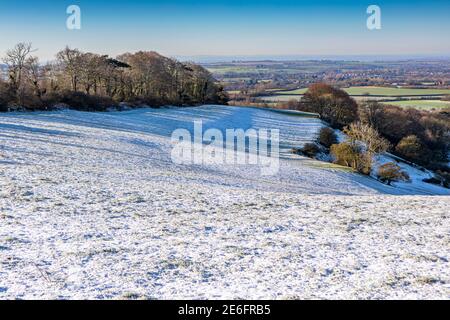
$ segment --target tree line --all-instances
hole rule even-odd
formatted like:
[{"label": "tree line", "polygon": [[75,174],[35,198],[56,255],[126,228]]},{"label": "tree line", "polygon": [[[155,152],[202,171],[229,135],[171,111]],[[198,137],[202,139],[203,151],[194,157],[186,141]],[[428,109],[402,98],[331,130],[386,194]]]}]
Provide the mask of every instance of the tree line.
[{"label": "tree line", "polygon": [[227,102],[227,95],[207,70],[201,66],[189,62],[183,63],[151,51],[142,51],[134,53],[125,53],[114,58],[67,47],[57,53],[54,61],[42,65],[34,54],[35,51],[30,43],[19,43],[12,49],[7,51],[2,60],[5,67],[4,74],[0,79],[0,111],[22,108],[34,110],[46,110],[58,105],[62,105],[79,110],[102,111],[110,107],[125,103],[131,106],[147,105],[152,106],[172,105],[223,104]]},{"label": "tree line", "polygon": [[[319,138],[320,145],[326,147],[334,157],[335,162],[351,167],[364,174],[370,174],[372,167],[372,159],[375,154],[387,151],[397,156],[438,173],[442,184],[450,187],[450,169],[449,165],[450,147],[450,109],[432,112],[413,109],[404,109],[396,106],[386,105],[375,102],[366,102],[359,104],[344,91],[324,83],[319,83],[311,86],[300,101],[291,101],[280,107],[291,109],[317,113],[334,128],[343,130],[349,138],[347,142],[339,143],[332,137],[332,133],[324,131]],[[321,151],[316,146],[308,145],[303,153],[310,155]],[[381,169],[392,175],[393,165]]]}]

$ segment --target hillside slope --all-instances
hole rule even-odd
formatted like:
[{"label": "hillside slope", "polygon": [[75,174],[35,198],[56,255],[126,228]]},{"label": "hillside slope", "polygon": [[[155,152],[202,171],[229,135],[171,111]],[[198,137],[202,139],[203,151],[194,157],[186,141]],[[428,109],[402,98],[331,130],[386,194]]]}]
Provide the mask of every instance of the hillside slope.
[{"label": "hillside slope", "polygon": [[[324,168],[314,161],[290,155],[287,151],[290,147],[312,140],[322,124],[316,119],[297,117],[255,109],[207,106],[196,108],[144,109],[118,113],[85,113],[72,111],[0,115],[0,298],[326,298],[447,298],[446,286],[450,277],[448,248],[449,244],[448,196],[423,196],[430,190],[387,187],[374,180],[333,168]],[[279,174],[273,177],[261,177],[259,168],[254,166],[183,166],[172,163],[170,135],[175,128],[192,128],[192,120],[203,118],[205,128],[280,128],[283,151]],[[435,187],[435,194],[448,195],[447,190]]]}]

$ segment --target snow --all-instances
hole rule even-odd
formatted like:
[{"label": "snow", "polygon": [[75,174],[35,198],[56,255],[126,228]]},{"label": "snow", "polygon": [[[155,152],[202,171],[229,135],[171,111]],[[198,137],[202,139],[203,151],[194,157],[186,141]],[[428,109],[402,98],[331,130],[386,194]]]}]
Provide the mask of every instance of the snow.
[{"label": "snow", "polygon": [[375,156],[373,169],[372,174],[375,178],[378,168],[382,165],[391,162],[395,163],[400,167],[402,171],[407,173],[409,178],[409,182],[393,182],[392,184],[394,188],[411,192],[433,195],[440,194],[446,194],[446,189],[443,189],[441,186],[424,182],[425,179],[429,179],[434,177],[434,174],[430,171],[424,168],[416,167],[408,164],[401,159],[395,156],[387,153],[381,155]]},{"label": "snow", "polygon": [[[225,298],[278,299],[324,298],[377,299],[401,298],[449,299],[449,191],[437,186],[425,186],[416,178],[412,184],[389,187],[369,178],[312,160],[290,154],[288,149],[313,140],[323,124],[317,119],[294,116],[260,109],[216,106],[189,108],[142,109],[123,112],[87,113],[66,110],[42,113],[16,113],[0,115],[0,299],[169,299],[216,299]],[[170,159],[172,131],[178,128],[192,129],[194,120],[203,119],[205,128],[280,128],[282,154],[279,173],[272,177],[262,177],[257,166],[224,166],[176,165]]]},{"label": "snow", "polygon": [[[390,191],[383,189],[379,190],[382,192],[392,192],[398,194],[411,194],[434,195],[450,195],[449,189],[444,188],[438,185],[424,182],[424,180],[429,179],[434,177],[433,172],[419,166],[415,166],[408,164],[409,162],[388,152],[384,152],[383,154],[378,154],[373,157],[372,171],[370,175],[373,179],[377,179],[377,173],[380,166],[384,164],[392,162],[399,166],[403,172],[407,173],[410,181],[404,182],[391,182],[392,187]],[[339,143],[345,142],[349,140],[348,136],[339,130],[335,129],[334,131],[338,139],[337,139]],[[365,143],[360,144],[365,148]],[[325,156],[323,160],[329,160]],[[374,188],[378,188],[376,185]]]}]

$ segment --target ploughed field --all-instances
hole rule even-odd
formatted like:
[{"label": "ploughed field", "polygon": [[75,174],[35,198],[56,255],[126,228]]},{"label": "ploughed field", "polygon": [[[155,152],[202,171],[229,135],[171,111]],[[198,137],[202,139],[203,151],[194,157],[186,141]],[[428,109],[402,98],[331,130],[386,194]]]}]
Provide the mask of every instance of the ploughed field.
[{"label": "ploughed field", "polygon": [[[313,140],[322,125],[319,119],[295,116],[261,109],[214,106],[192,108],[142,109],[124,112],[90,113],[71,111],[0,114],[0,298],[114,299],[209,298],[295,299],[300,298],[448,298],[449,268],[449,197],[446,189],[413,186],[390,187],[334,166],[321,166],[319,162],[289,154],[288,149]],[[259,166],[213,165],[178,165],[171,161],[171,133],[180,127],[193,131],[193,121],[203,119],[204,128],[258,128],[279,129],[281,138],[280,171],[274,176],[261,176]]]}]

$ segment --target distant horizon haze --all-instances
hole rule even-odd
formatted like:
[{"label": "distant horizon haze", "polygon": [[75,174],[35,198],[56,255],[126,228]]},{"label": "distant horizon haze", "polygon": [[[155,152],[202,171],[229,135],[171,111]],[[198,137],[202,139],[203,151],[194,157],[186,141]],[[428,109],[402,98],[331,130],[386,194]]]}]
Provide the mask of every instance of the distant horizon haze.
[{"label": "distant horizon haze", "polygon": [[[58,1],[44,0],[38,1],[24,0],[19,2],[0,0],[0,57],[18,42],[31,42],[37,50],[35,54],[43,61],[53,60],[56,53],[67,45],[72,48],[114,56],[123,53],[141,50],[158,52],[166,56],[215,61],[219,57],[229,59],[235,58],[245,60],[251,57],[276,57],[281,60],[304,59],[301,57],[359,57],[363,59],[370,57],[450,57],[450,51],[450,1],[401,0],[357,1],[319,0],[314,2],[301,0],[250,0],[243,2],[235,0],[218,0],[214,1],[200,0],[130,0],[126,2],[115,0],[80,0]],[[69,15],[65,12],[70,5],[78,5],[81,9],[81,30],[69,30],[65,24]],[[368,30],[366,23],[368,16],[367,7],[374,4],[381,8],[381,30]]]},{"label": "distant horizon haze", "polygon": [[174,58],[180,61],[191,61],[199,63],[217,63],[236,62],[243,61],[241,62],[275,61],[318,61],[322,60],[337,61],[354,61],[365,62],[382,61],[380,62],[389,61],[414,60],[450,60],[450,53],[446,54],[414,54],[406,55],[402,54],[394,55],[386,55],[382,54],[378,55],[320,55],[259,55],[240,55],[236,56],[218,55],[207,55],[185,56],[170,55],[170,57]]}]

